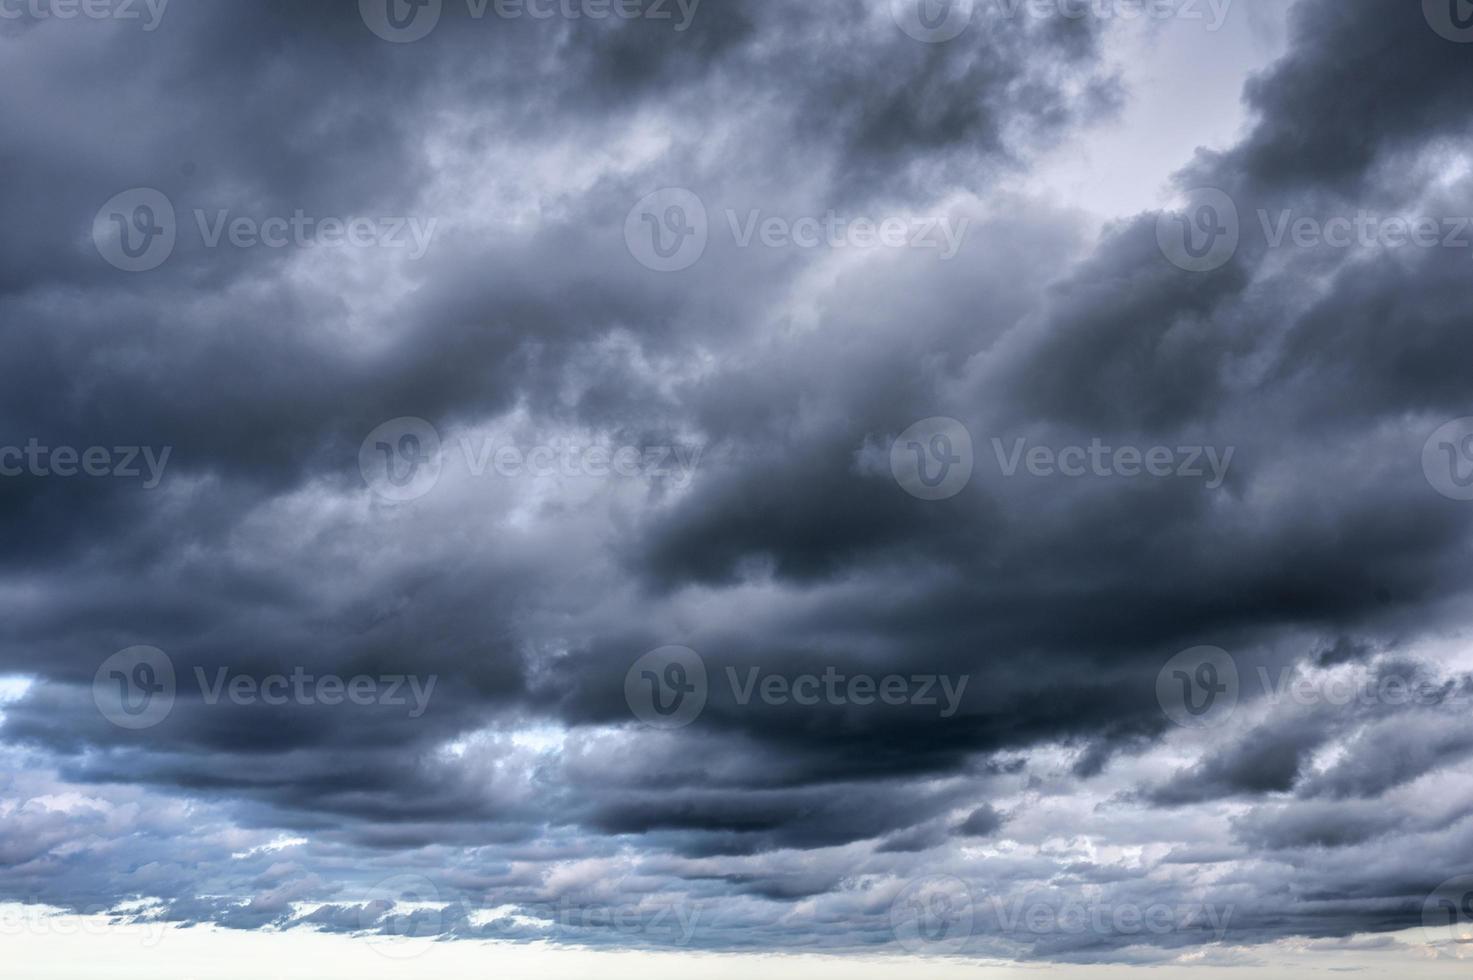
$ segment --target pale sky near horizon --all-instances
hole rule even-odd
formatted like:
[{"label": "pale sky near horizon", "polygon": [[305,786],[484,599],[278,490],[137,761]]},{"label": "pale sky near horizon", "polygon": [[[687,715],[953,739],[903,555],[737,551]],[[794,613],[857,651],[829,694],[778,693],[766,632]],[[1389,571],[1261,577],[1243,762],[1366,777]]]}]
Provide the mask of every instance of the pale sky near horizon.
[{"label": "pale sky near horizon", "polygon": [[[211,927],[154,929],[146,926],[119,926],[84,917],[62,916],[56,921],[16,906],[0,906],[0,937],[7,966],[19,980],[431,980],[447,977],[506,980],[689,980],[750,980],[878,980],[900,974],[925,980],[1017,980],[1042,974],[1067,980],[1124,980],[1142,975],[1167,980],[1190,977],[1201,967],[1157,965],[1145,968],[1126,965],[1026,964],[910,957],[814,956],[582,950],[555,946],[409,940],[388,940],[388,955],[378,951],[378,943],[299,930],[283,933],[235,931]],[[1428,959],[1414,951],[1415,946],[1392,947],[1385,940],[1400,939],[1416,945],[1420,937],[1410,933],[1338,941],[1278,943],[1266,947],[1226,949],[1207,958],[1211,975],[1226,980],[1301,980],[1309,972],[1354,972],[1367,980],[1397,980],[1415,965],[1418,976],[1434,980],[1467,976],[1467,961]]]}]

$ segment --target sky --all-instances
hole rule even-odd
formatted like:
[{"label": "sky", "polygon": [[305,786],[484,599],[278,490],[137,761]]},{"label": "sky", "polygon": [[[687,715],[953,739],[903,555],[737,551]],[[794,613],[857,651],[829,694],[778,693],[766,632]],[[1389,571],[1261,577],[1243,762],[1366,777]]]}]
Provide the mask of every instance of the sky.
[{"label": "sky", "polygon": [[15,976],[152,978],[521,976],[1022,977],[1299,977],[1324,971],[1429,979],[1465,974],[1473,948],[1473,667],[1468,559],[1473,539],[1473,335],[1466,328],[1473,255],[1473,14],[1463,0],[1352,4],[1337,0],[260,0],[0,0],[0,190],[10,232],[0,235],[0,540],[0,951]]}]

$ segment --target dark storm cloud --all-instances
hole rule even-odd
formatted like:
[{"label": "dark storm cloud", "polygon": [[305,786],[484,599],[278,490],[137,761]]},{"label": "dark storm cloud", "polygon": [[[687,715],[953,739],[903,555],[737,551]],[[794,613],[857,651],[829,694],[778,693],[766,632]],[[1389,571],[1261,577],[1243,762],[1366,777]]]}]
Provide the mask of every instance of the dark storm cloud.
[{"label": "dark storm cloud", "polygon": [[1225,747],[1204,759],[1191,769],[1178,773],[1169,783],[1151,790],[1147,797],[1157,805],[1179,805],[1241,794],[1255,796],[1290,791],[1313,750],[1334,733],[1321,718],[1306,718],[1273,728],[1259,728],[1239,743]]},{"label": "dark storm cloud", "polygon": [[[1431,32],[1416,5],[1299,3],[1289,53],[1247,87],[1254,123],[1240,146],[1184,163],[1183,180],[1232,192],[1248,232],[1236,257],[1214,273],[1186,273],[1163,259],[1153,214],[1124,218],[1089,246],[1076,216],[1043,200],[988,196],[1036,152],[1104,119],[1122,101],[1090,19],[993,25],[940,45],[907,38],[881,3],[704,3],[683,34],[657,23],[474,19],[453,2],[435,33],[410,45],[379,40],[350,4],[222,3],[179,4],[156,33],[52,21],[0,34],[5,213],[28,232],[0,241],[0,340],[11,357],[0,444],[168,445],[174,462],[160,487],[28,477],[0,482],[6,604],[0,666],[33,680],[0,723],[17,774],[1,784],[0,893],[76,909],[149,899],[156,921],[393,933],[397,897],[363,897],[395,874],[426,881],[445,909],[413,914],[422,934],[642,946],[666,939],[566,915],[649,908],[650,895],[720,910],[684,941],[699,948],[865,948],[892,942],[890,915],[909,882],[954,874],[1022,903],[1101,893],[1115,906],[1236,908],[1230,926],[1198,917],[1166,934],[1031,932],[982,916],[977,949],[1078,961],[1164,957],[1183,947],[1406,928],[1455,855],[1473,855],[1464,789],[1450,774],[1473,745],[1451,702],[1299,709],[1258,687],[1260,671],[1423,673],[1397,657],[1458,621],[1471,511],[1432,493],[1416,462],[1430,430],[1466,411],[1466,253],[1274,251],[1252,235],[1257,209],[1473,211],[1473,179],[1402,181],[1396,168],[1440,174],[1439,141],[1467,131],[1466,52]],[[693,483],[547,488],[449,473],[431,497],[394,507],[363,488],[358,443],[381,421],[410,414],[433,420],[450,446],[484,432],[705,447]],[[958,256],[785,254],[723,240],[726,208],[797,214],[922,210],[971,223]],[[423,260],[204,247],[192,209],[259,215],[438,215],[445,223]],[[1042,445],[1207,446],[1235,453],[1223,480],[1048,481],[1001,477],[997,450],[1020,438]],[[1242,681],[1242,727],[1168,766],[1153,751],[1182,744],[1155,695],[1165,660],[1200,643],[1232,650]],[[268,676],[301,666],[325,674],[436,678],[423,714],[375,706],[206,703],[194,672]],[[673,278],[639,267],[623,243],[624,217],[644,193],[675,184],[697,191],[709,207],[713,238],[701,263]],[[161,269],[133,276],[102,263],[87,234],[102,202],[132,186],[158,187],[180,209],[181,244]],[[674,733],[634,728],[623,682],[636,656],[675,641],[700,652],[712,683],[701,717]],[[960,418],[974,435],[978,475],[945,503],[907,497],[889,474],[889,444],[917,418]],[[773,675],[933,676],[957,685],[954,706],[743,701],[727,677]],[[182,681],[169,718],[140,732],[113,728],[94,708],[90,684],[104,657],[138,643],[167,650]],[[1089,835],[1143,852],[1173,844],[1157,875],[1099,858]],[[86,858],[69,843],[125,837],[137,850]],[[1428,670],[1425,679],[1450,696],[1469,680]],[[1227,829],[1217,802],[1249,807]]]},{"label": "dark storm cloud", "polygon": [[1465,134],[1470,121],[1467,103],[1455,94],[1473,78],[1473,66],[1465,49],[1430,30],[1424,4],[1400,4],[1373,11],[1326,3],[1301,3],[1291,13],[1294,47],[1291,55],[1249,83],[1245,95],[1261,121],[1238,152],[1245,177],[1266,183],[1353,188],[1375,166],[1407,155],[1431,141]]},{"label": "dark storm cloud", "polygon": [[1005,817],[989,804],[985,804],[970,814],[957,830],[958,833],[966,836],[981,837],[990,836],[1002,827],[1006,821]]}]

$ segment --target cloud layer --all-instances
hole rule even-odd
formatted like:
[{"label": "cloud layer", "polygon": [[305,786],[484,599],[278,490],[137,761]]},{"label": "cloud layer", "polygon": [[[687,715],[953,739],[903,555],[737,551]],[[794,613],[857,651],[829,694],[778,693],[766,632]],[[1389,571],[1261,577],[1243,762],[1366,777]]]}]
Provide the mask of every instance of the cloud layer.
[{"label": "cloud layer", "polygon": [[[446,0],[428,35],[390,40],[413,6],[215,2],[168,6],[156,23],[26,16],[0,21],[3,203],[14,233],[0,238],[0,331],[13,370],[0,398],[0,446],[48,448],[0,481],[1,673],[17,679],[0,707],[0,898],[188,924],[720,950],[896,951],[1083,962],[1158,962],[1294,937],[1339,938],[1420,927],[1439,884],[1473,868],[1473,663],[1462,647],[1473,504],[1455,498],[1471,458],[1440,460],[1440,428],[1468,414],[1467,247],[1447,247],[1473,205],[1467,51],[1418,6],[1299,0],[1283,57],[1245,83],[1250,124],[1237,145],[1180,160],[1186,242],[1235,211],[1231,254],[1179,261],[1170,209],[1116,219],[1096,238],[1076,210],[999,189],[1038,158],[1112,122],[1132,94],[1110,52],[1115,19],[1015,14],[981,3],[956,37],[926,40],[902,3],[629,3],[626,16],[512,15]],[[136,449],[140,475],[66,479],[62,448]],[[1436,246],[1385,244],[1389,219],[1435,221]],[[1368,216],[1381,238],[1337,246],[1333,221]],[[1214,715],[1193,700],[1234,672]]]}]

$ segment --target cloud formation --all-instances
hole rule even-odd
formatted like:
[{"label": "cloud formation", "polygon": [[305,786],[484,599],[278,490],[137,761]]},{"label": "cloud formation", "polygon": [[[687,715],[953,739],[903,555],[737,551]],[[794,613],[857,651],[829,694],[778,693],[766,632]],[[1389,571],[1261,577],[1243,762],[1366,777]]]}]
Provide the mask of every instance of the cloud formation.
[{"label": "cloud formation", "polygon": [[[1467,52],[1415,5],[1296,2],[1283,57],[1245,81],[1246,131],[1234,146],[1183,157],[1173,188],[1189,208],[1118,217],[1095,238],[1078,212],[1009,183],[1083,135],[1114,124],[1131,100],[1109,18],[1023,15],[980,2],[956,37],[918,40],[900,2],[633,4],[624,16],[515,16],[446,0],[429,34],[386,41],[415,7],[364,2],[167,5],[155,28],[33,15],[0,21],[3,205],[17,233],[0,237],[0,331],[13,373],[0,396],[0,447],[128,447],[170,452],[157,477],[64,478],[64,456],[0,479],[0,675],[0,898],[156,922],[643,948],[908,953],[1149,964],[1298,937],[1328,939],[1422,927],[1428,897],[1473,861],[1473,663],[1461,647],[1473,504],[1455,498],[1462,464],[1435,476],[1440,428],[1467,415],[1467,250],[1448,246],[1448,221],[1473,212]],[[1366,215],[1437,222],[1437,245],[1298,244],[1301,218],[1326,232]],[[1204,233],[1203,188],[1231,204],[1235,248],[1219,262],[1174,261],[1171,232]],[[1230,660],[1193,660],[1176,703],[1172,657],[1209,646]],[[698,233],[701,253],[683,269],[659,271],[670,260]],[[915,245],[945,228],[956,254]],[[920,483],[900,478],[913,445]]]}]

